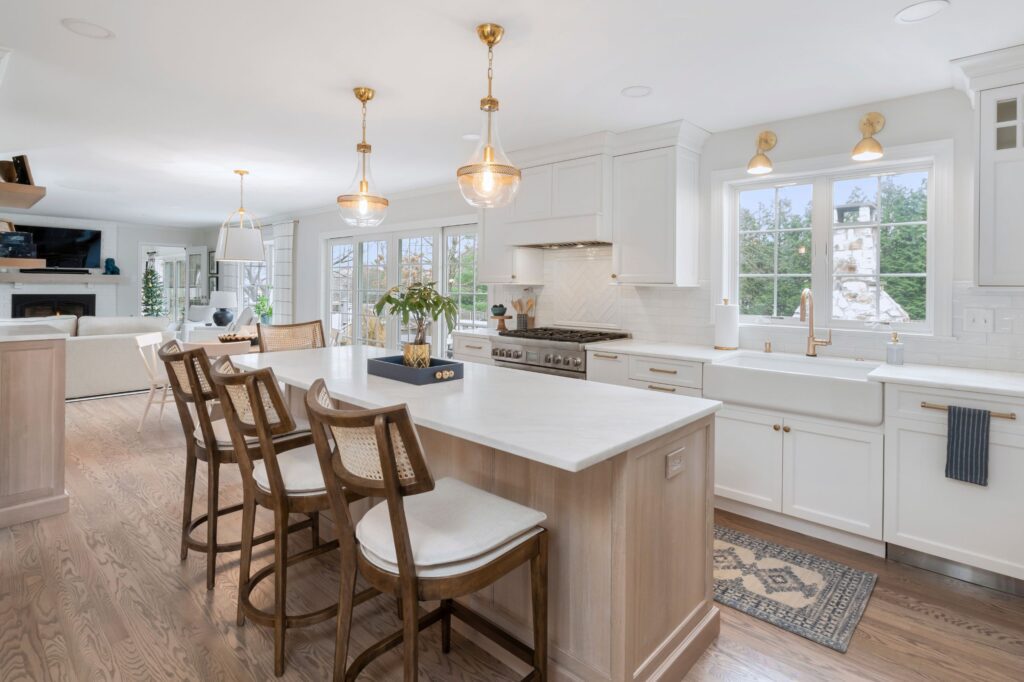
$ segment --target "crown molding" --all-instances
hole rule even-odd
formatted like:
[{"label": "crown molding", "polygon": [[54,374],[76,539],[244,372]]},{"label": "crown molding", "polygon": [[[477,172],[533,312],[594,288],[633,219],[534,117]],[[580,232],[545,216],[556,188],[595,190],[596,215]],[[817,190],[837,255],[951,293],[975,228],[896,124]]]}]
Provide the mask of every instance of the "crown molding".
[{"label": "crown molding", "polygon": [[1024,82],[1024,44],[955,59],[950,62],[953,69],[954,86],[968,94],[973,107],[977,105],[977,94],[981,91]]}]

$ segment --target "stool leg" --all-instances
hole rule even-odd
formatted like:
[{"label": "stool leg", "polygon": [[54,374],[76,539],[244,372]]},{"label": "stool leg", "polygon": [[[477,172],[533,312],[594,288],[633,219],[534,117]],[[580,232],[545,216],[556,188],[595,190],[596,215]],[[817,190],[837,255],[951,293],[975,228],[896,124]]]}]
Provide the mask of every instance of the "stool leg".
[{"label": "stool leg", "polygon": [[414,586],[403,584],[402,589],[403,635],[404,682],[416,682],[418,678],[418,635],[419,631],[417,594]]},{"label": "stool leg", "polygon": [[219,464],[215,450],[211,449],[208,458],[208,501],[207,506],[208,510],[207,525],[207,559],[206,574],[207,590],[213,589],[215,583],[217,534],[218,524],[219,478]]},{"label": "stool leg", "polygon": [[311,522],[312,548],[318,548],[320,545],[320,514],[318,511],[309,514],[308,516]]},{"label": "stool leg", "polygon": [[442,605],[444,609],[442,620],[442,651],[446,654],[450,652],[451,648],[451,612],[452,600],[448,599],[443,601]]},{"label": "stool leg", "polygon": [[[250,577],[256,506],[254,501],[246,494],[243,503],[243,516],[241,532],[241,549],[239,579],[239,589],[240,595],[243,588],[249,581]],[[239,599],[236,618],[237,626],[244,626],[245,618],[241,604],[241,599]]]},{"label": "stool leg", "polygon": [[275,593],[274,616],[275,668],[275,676],[282,676],[284,668],[285,616],[287,581],[287,564],[288,510],[276,509],[275,514]]},{"label": "stool leg", "polygon": [[197,464],[197,460],[194,452],[194,446],[191,444],[187,447],[182,526],[181,536],[180,559],[183,561],[187,558],[188,548],[187,544],[188,530],[191,521]]},{"label": "stool leg", "polygon": [[149,391],[147,400],[142,417],[141,417],[137,431],[137,432],[141,432],[143,426],[147,415],[150,408],[153,402],[155,395],[156,388],[151,384]]},{"label": "stool leg", "polygon": [[354,556],[343,556],[340,577],[339,604],[339,610],[337,618],[336,643],[333,678],[335,682],[342,682],[346,679],[347,665],[347,651],[350,640],[357,570]]},{"label": "stool leg", "polygon": [[532,600],[532,611],[534,631],[534,666],[536,673],[535,679],[539,682],[544,682],[547,678],[548,615],[547,610],[548,595],[547,572],[547,533],[543,532],[538,536],[539,550],[536,556],[531,559],[530,564]]}]

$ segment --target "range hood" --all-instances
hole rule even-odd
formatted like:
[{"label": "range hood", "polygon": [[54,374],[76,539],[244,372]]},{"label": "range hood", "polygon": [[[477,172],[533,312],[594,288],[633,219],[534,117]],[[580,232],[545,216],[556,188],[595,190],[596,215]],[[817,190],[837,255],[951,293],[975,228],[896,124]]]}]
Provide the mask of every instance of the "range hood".
[{"label": "range hood", "polygon": [[525,248],[531,248],[551,250],[578,248],[591,248],[612,246],[612,242],[596,241],[573,241],[571,242],[562,242],[542,244],[534,244],[524,245]]},{"label": "range hood", "polygon": [[587,246],[603,246],[611,243],[611,217],[600,213],[557,217],[547,217],[529,220],[509,221],[506,225],[506,237],[509,244],[516,246],[540,248],[562,247],[582,245]]}]

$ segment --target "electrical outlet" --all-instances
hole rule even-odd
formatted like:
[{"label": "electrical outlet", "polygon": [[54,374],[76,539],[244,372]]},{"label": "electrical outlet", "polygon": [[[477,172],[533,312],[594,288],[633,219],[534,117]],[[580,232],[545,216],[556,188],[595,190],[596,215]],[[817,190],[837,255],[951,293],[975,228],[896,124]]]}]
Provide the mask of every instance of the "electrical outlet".
[{"label": "electrical outlet", "polygon": [[994,313],[992,309],[970,308],[965,308],[963,315],[963,328],[965,332],[994,332]]},{"label": "electrical outlet", "polygon": [[673,478],[685,470],[685,461],[684,456],[686,448],[684,447],[667,455],[666,456],[665,478],[669,479]]}]

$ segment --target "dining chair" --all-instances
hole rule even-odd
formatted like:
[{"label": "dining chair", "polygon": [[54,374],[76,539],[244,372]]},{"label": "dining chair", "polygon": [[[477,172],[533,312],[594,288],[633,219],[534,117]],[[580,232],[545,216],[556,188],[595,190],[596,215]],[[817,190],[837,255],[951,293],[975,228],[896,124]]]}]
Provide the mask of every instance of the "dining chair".
[{"label": "dining chair", "polygon": [[157,350],[164,342],[162,332],[152,332],[135,336],[137,345],[149,379],[149,388],[146,404],[136,432],[140,433],[144,424],[149,411],[155,400],[160,405],[159,420],[162,421],[165,404],[174,400],[168,396],[169,384],[167,377],[161,375],[161,364],[157,356]]},{"label": "dining chair", "polygon": [[[219,477],[221,464],[234,464],[239,461],[225,420],[212,418],[216,393],[211,380],[209,359],[204,347],[184,349],[182,343],[172,340],[161,347],[157,354],[166,369],[173,399],[176,404],[186,439],[186,472],[181,532],[180,559],[185,560],[190,549],[206,555],[206,576],[207,590],[215,586],[216,553],[241,551],[241,542],[223,543],[218,542],[218,518],[243,509],[242,503],[219,508]],[[207,463],[207,512],[192,519],[198,461]],[[282,450],[310,445],[311,441],[308,425],[304,420],[292,430],[277,436],[277,446]],[[261,455],[255,439],[247,439],[245,449],[251,459],[258,459]],[[254,545],[273,540],[274,533],[266,533],[255,539]],[[206,524],[206,537],[201,540],[193,535],[202,524]],[[312,520],[293,525],[292,530],[313,526]]]},{"label": "dining chair", "polygon": [[[417,642],[419,630],[441,621],[443,653],[450,652],[452,615],[534,667],[527,679],[545,681],[547,674],[547,531],[541,526],[547,515],[451,478],[433,481],[417,431],[406,405],[370,410],[342,410],[330,396],[323,379],[316,380],[306,395],[306,404],[324,482],[341,548],[341,574],[334,668],[334,680],[353,680],[374,658],[402,644],[404,681],[417,680]],[[530,566],[533,624],[532,649],[455,599],[481,590],[527,562]],[[377,591],[399,597],[403,628],[367,648],[347,665],[357,575],[361,575]],[[347,501],[355,495],[385,498],[354,523]],[[438,601],[440,606],[423,615],[418,614],[420,601]]]},{"label": "dining chair", "polygon": [[[275,676],[283,675],[285,634],[287,628],[314,624],[335,617],[338,611],[337,602],[316,611],[295,615],[286,613],[287,573],[290,567],[338,548],[338,540],[322,543],[319,537],[319,513],[331,508],[314,445],[308,445],[284,451],[279,448],[276,436],[292,431],[295,427],[271,367],[240,372],[226,356],[214,364],[211,375],[218,392],[238,458],[243,480],[243,515],[237,622],[241,627],[247,617],[260,624],[274,627],[274,656]],[[254,525],[257,506],[273,511],[276,531],[274,559],[270,564],[251,574]],[[306,514],[312,522],[314,532],[312,548],[288,556],[288,518],[291,513]],[[272,610],[263,610],[253,604],[249,596],[260,582],[270,576],[274,576],[274,602]],[[244,445],[247,439],[255,439],[261,459],[254,459]],[[360,598],[365,601],[377,591],[363,591]],[[359,499],[358,495],[348,495],[347,500]]]},{"label": "dining chair", "polygon": [[318,320],[307,322],[273,325],[257,323],[260,352],[322,348],[326,346],[322,322]]}]

